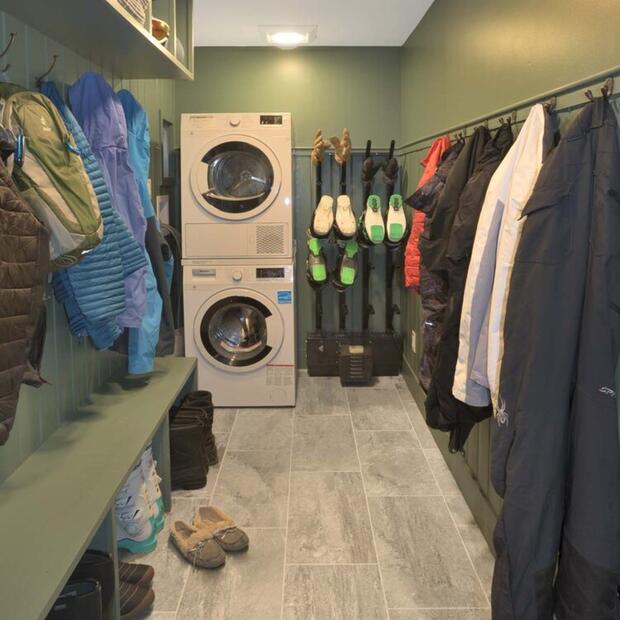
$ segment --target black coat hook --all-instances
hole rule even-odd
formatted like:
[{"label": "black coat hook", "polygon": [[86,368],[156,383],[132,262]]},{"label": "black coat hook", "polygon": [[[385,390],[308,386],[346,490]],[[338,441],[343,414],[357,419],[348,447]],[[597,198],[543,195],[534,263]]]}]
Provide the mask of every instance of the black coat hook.
[{"label": "black coat hook", "polygon": [[17,36],[17,32],[11,32],[6,46],[2,52],[0,52],[0,58],[3,58],[7,53],[13,44]]},{"label": "black coat hook", "polygon": [[54,53],[51,64],[47,71],[40,76],[36,78],[36,81],[37,87],[41,87],[40,86],[43,81],[53,70],[59,57],[59,55]]},{"label": "black coat hook", "polygon": [[589,88],[588,90],[586,90],[584,94],[589,101],[594,101],[594,97],[592,92]]},{"label": "black coat hook", "polygon": [[557,96],[552,96],[547,102],[543,103],[543,106],[547,113],[552,113],[555,109],[557,105]]}]

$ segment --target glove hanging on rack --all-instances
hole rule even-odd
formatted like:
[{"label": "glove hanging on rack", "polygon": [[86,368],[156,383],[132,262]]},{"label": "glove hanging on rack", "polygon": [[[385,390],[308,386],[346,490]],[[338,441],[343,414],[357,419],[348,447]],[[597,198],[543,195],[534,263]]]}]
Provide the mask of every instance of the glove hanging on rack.
[{"label": "glove hanging on rack", "polygon": [[311,159],[312,163],[316,166],[322,162],[324,157],[324,153],[332,147],[331,142],[322,138],[322,131],[323,130],[319,129],[316,134],[314,138],[313,145],[313,149],[311,153]]},{"label": "glove hanging on rack", "polygon": [[384,176],[384,180],[386,184],[395,184],[398,175],[399,169],[398,161],[393,157],[383,162],[382,167]]},{"label": "glove hanging on rack", "polygon": [[329,140],[334,148],[335,152],[335,159],[340,166],[344,165],[350,160],[352,149],[352,145],[349,130],[345,128],[343,129],[342,138],[338,138],[337,136],[332,136]]}]

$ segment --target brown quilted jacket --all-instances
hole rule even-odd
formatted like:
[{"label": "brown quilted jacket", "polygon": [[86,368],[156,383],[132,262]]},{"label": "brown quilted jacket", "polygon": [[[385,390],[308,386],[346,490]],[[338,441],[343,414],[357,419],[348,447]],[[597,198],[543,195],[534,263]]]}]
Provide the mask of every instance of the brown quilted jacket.
[{"label": "brown quilted jacket", "polygon": [[29,206],[20,196],[6,165],[6,157],[12,152],[14,145],[12,134],[0,129],[0,446],[6,442],[13,425],[20,387],[28,367],[34,335],[44,313],[44,294],[49,262],[49,236],[43,225],[33,214]]}]

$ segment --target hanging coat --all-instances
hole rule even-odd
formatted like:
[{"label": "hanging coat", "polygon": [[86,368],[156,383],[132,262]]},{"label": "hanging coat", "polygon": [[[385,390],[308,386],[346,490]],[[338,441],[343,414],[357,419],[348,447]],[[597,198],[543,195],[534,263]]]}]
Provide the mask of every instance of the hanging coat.
[{"label": "hanging coat", "polygon": [[464,294],[459,336],[459,349],[452,394],[459,400],[472,406],[483,407],[491,403],[489,389],[494,387],[500,360],[501,334],[508,284],[523,221],[521,212],[532,192],[545,155],[550,149],[553,137],[547,113],[542,104],[533,106],[515,142],[491,179],[478,222]]},{"label": "hanging coat", "polygon": [[[422,309],[423,328],[422,332],[423,340],[423,355],[419,372],[420,383],[425,391],[429,388],[432,371],[428,363],[434,358],[438,341],[438,331],[434,328],[441,320],[446,301],[443,285],[430,275],[423,264],[420,267],[420,290]],[[449,174],[464,144],[460,139],[444,152],[441,163],[432,177],[411,196],[407,200],[408,205],[414,208],[416,212],[423,212],[425,216],[425,227],[427,214],[431,214],[440,195]]]},{"label": "hanging coat", "polygon": [[[121,103],[111,87],[101,75],[87,71],[69,90],[69,97],[73,113],[81,126],[94,154],[98,161],[111,196],[112,206],[121,217],[141,249],[145,246],[146,219],[141,204],[139,192],[128,158],[127,127]],[[139,327],[142,323],[145,309],[146,287],[146,266],[133,272],[125,278],[125,311],[119,315],[118,323],[122,327]]]},{"label": "hanging coat", "polygon": [[44,334],[35,335],[37,328],[44,327],[44,293],[49,265],[49,236],[44,226],[34,215],[29,205],[20,196],[5,162],[15,147],[15,139],[9,130],[0,129],[0,229],[0,446],[6,442],[13,425],[20,387],[27,373],[33,345],[42,340]]},{"label": "hanging coat", "polygon": [[53,280],[54,293],[58,301],[64,304],[72,333],[77,336],[89,336],[97,349],[110,348],[121,332],[116,319],[125,309],[124,278],[147,264],[143,253],[120,217],[112,207],[109,192],[99,165],[78,123],[53,83],[49,81],[41,84],[41,91],[56,105],[69,131],[73,136],[98,201],[104,226],[102,242],[77,264],[64,270],[54,273]]},{"label": "hanging coat", "polygon": [[432,203],[431,211],[426,216],[424,228],[419,241],[421,264],[421,302],[428,310],[430,317],[426,316],[423,325],[423,340],[424,344],[420,365],[420,383],[425,391],[428,391],[436,358],[441,326],[447,302],[447,272],[444,266],[445,249],[460,195],[468,180],[475,170],[476,163],[486,143],[490,138],[490,132],[481,125],[462,146],[440,192]]},{"label": "hanging coat", "polygon": [[[426,214],[422,211],[416,210],[413,214],[410,234],[404,254],[404,268],[405,286],[419,290],[420,282],[420,257],[418,245],[420,235],[423,230]],[[420,190],[434,175],[442,159],[444,152],[448,150],[451,144],[448,136],[443,136],[435,140],[429,148],[425,156],[419,163],[425,168],[416,189]],[[404,202],[410,206],[413,195]]]},{"label": "hanging coat", "polygon": [[607,99],[599,98],[586,105],[544,163],[533,192],[523,211],[526,217],[513,268],[504,324],[504,349],[499,388],[499,408],[492,429],[491,481],[504,500],[494,537],[497,555],[492,592],[493,620],[551,620],[554,613],[559,620],[616,620],[620,615],[620,449],[618,435],[618,405],[614,376],[620,350],[620,159],[617,121]]},{"label": "hanging coat", "polygon": [[480,212],[491,177],[512,145],[513,135],[510,124],[505,124],[498,129],[493,138],[486,143],[475,170],[461,193],[446,247],[445,262],[447,269],[448,301],[441,327],[441,335],[430,387],[425,403],[427,425],[433,428],[451,432],[450,450],[455,451],[461,450],[474,423],[491,416],[491,407],[472,407],[455,399],[452,392],[459,340],[459,329],[465,282]]}]

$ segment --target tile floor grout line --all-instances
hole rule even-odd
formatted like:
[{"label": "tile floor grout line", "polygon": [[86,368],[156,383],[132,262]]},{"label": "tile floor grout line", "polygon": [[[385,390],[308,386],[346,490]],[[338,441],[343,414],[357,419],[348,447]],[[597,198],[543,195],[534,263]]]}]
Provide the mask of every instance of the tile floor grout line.
[{"label": "tile floor grout line", "polygon": [[379,577],[381,590],[383,597],[386,616],[386,620],[390,617],[386,591],[380,563],[376,538],[370,510],[370,503],[366,488],[362,464],[354,428],[352,413],[348,392],[345,391],[347,406],[349,410],[351,427],[358,461],[360,469],[360,477],[362,484],[362,488],[366,505],[375,557],[377,561],[377,569]]},{"label": "tile floor grout line", "polygon": [[290,505],[293,467],[293,454],[295,434],[295,427],[296,415],[295,408],[293,408],[291,424],[291,433],[289,457],[289,473],[287,499],[285,524],[283,557],[282,578],[281,605],[280,620],[284,619],[285,590],[287,573],[287,551],[288,543],[289,523]]},{"label": "tile floor grout line", "polygon": [[362,566],[377,566],[379,562],[369,563],[329,563],[323,562],[315,563],[293,562],[291,563],[287,563],[287,566],[298,566],[302,567],[307,566],[321,566],[328,567],[343,566],[347,567]]},{"label": "tile floor grout line", "polygon": [[[425,451],[423,448],[422,450],[423,455],[429,469],[440,491],[442,499],[452,523],[462,544],[477,581],[481,589],[485,599],[490,607],[490,601],[485,588],[479,575],[471,556],[448,504],[444,490],[441,487]],[[403,402],[397,390],[398,397],[402,405]]]},{"label": "tile floor grout line", "polygon": [[213,505],[215,494],[219,480],[219,478],[229,451],[230,442],[238,420],[238,409],[234,416],[233,422],[231,426],[226,445],[222,458],[218,465],[218,468],[214,485],[210,495],[209,495],[207,500],[209,505]]}]

